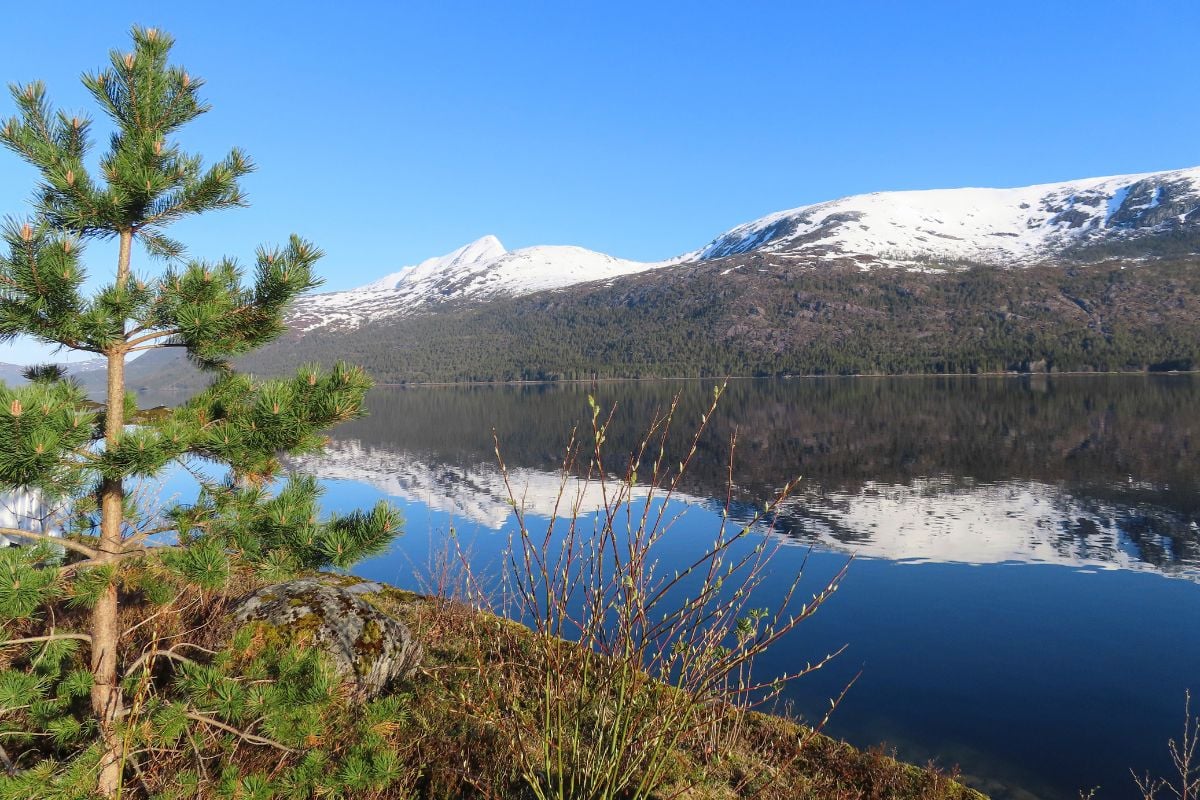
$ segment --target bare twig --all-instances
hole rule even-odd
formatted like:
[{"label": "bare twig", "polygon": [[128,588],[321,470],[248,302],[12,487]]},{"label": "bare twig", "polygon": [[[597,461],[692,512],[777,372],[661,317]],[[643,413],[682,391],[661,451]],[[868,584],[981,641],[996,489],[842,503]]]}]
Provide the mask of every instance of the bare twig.
[{"label": "bare twig", "polygon": [[250,744],[261,746],[269,746],[290,754],[297,753],[294,749],[268,738],[245,732],[206,715],[195,711],[185,713],[187,718],[229,733]]},{"label": "bare twig", "polygon": [[195,663],[194,661],[175,652],[178,648],[189,647],[214,656],[217,652],[190,642],[180,642],[167,649],[154,649],[144,653],[125,669],[126,675],[131,675],[146,662],[161,656],[182,663]]}]

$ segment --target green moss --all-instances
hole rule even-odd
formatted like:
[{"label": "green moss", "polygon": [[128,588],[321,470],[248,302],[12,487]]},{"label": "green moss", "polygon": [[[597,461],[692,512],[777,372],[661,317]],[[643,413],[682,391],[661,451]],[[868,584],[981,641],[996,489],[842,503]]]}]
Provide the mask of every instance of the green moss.
[{"label": "green moss", "polygon": [[257,653],[264,649],[273,647],[309,645],[313,642],[324,621],[317,613],[302,616],[287,625],[276,625],[264,620],[247,622],[238,633],[248,629],[252,636],[252,641],[258,643]]},{"label": "green moss", "polygon": [[383,630],[375,620],[366,620],[362,630],[354,645],[354,650],[356,657],[356,668],[360,675],[367,675],[375,663],[382,654],[384,638]]}]

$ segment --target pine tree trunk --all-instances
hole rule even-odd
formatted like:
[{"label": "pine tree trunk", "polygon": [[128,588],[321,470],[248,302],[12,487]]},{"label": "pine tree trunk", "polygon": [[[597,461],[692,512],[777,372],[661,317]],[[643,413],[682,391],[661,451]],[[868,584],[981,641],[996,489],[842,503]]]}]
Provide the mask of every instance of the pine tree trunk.
[{"label": "pine tree trunk", "polygon": [[[120,636],[117,586],[111,582],[100,597],[92,612],[91,668],[93,677],[91,696],[92,710],[99,724],[102,742],[102,752],[97,790],[103,797],[116,797],[121,788],[123,749],[117,726],[123,710],[123,700],[118,673],[117,654]],[[100,561],[113,560],[122,548],[122,536],[124,488],[121,478],[103,479],[100,490],[101,512]],[[126,350],[123,343],[107,353],[107,402],[105,416],[105,446],[114,446],[124,427],[124,402],[125,388],[124,371]],[[132,232],[124,230],[121,234],[117,281],[119,286],[128,280]]]}]

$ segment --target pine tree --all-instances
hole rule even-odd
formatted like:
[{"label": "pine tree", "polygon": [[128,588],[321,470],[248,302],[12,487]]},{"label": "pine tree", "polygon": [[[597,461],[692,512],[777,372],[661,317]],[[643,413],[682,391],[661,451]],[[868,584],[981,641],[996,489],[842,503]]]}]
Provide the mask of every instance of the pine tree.
[{"label": "pine tree", "polygon": [[[232,370],[230,360],[281,335],[288,301],[319,284],[312,270],[322,252],[296,235],[284,247],[260,248],[250,277],[232,258],[213,263],[185,259],[184,246],[167,234],[171,223],[206,212],[246,205],[239,182],[254,166],[237,148],[212,165],[180,149],[173,136],[208,109],[198,93],[204,82],[167,61],[173,40],[159,30],[134,27],[132,53],[113,52],[108,68],[83,76],[83,83],[112,125],[107,150],[92,162],[92,120],[52,109],[41,82],[11,88],[19,112],[0,126],[0,141],[35,168],[40,176],[32,218],[8,223],[3,232],[8,254],[0,255],[0,341],[23,335],[106,359],[107,401],[97,409],[58,368],[33,368],[27,386],[0,389],[0,489],[35,489],[64,507],[65,535],[0,530],[37,545],[0,551],[0,719],[19,708],[53,737],[60,761],[105,797],[118,795],[123,780],[122,721],[129,712],[126,694],[137,665],[125,646],[120,605],[132,590],[153,599],[170,586],[215,587],[228,576],[233,560],[279,571],[347,564],[387,546],[399,522],[388,506],[317,522],[316,482],[294,477],[273,494],[283,468],[278,455],[320,449],[325,427],[357,416],[370,382],[361,370],[340,364],[327,371],[305,366],[292,379],[257,382]],[[166,414],[140,413],[123,380],[126,361],[133,354],[166,347],[183,348],[192,362],[214,374],[208,389]],[[155,476],[185,458],[226,466],[228,479],[205,482],[197,503],[154,515],[133,500],[130,481]],[[118,257],[112,280],[87,295],[84,246],[96,239],[118,241]],[[80,630],[55,628],[52,606],[61,601],[87,610]],[[87,669],[54,673],[77,649],[87,655]],[[1,747],[2,766],[12,775],[24,766]],[[49,632],[36,636],[13,635],[38,620]],[[135,241],[149,258],[145,269],[135,269]]]}]

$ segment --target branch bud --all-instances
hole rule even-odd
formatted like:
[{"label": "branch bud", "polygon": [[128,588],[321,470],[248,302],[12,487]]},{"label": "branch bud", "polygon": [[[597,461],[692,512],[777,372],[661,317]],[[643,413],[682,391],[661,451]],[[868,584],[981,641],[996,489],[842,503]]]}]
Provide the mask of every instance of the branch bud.
[{"label": "branch bud", "polygon": [[74,186],[75,180],[75,176],[72,170],[68,170],[65,176],[66,182],[68,186]]},{"label": "branch bud", "polygon": [[14,399],[11,403],[10,408],[10,413],[14,416],[20,416],[23,412],[23,408],[19,400]]},{"label": "branch bud", "polygon": [[124,64],[127,69],[132,69],[134,63],[135,57],[133,53],[127,53],[124,58]]},{"label": "branch bud", "polygon": [[24,223],[21,228],[20,235],[23,241],[30,242],[33,237],[33,232],[31,227],[28,223]]}]

